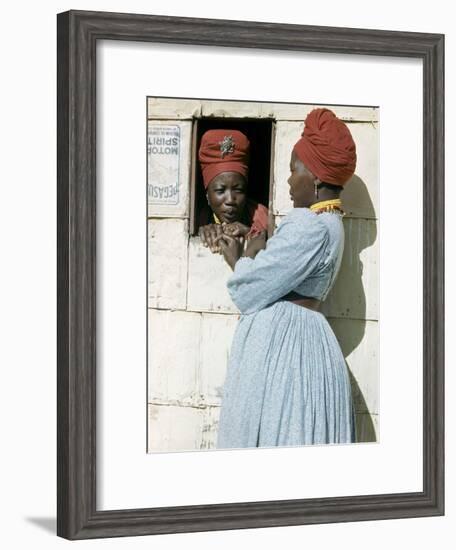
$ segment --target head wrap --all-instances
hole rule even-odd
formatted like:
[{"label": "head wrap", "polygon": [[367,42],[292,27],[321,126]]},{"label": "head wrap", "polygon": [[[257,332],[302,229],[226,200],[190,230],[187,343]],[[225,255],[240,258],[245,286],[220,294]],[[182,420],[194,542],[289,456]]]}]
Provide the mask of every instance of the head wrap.
[{"label": "head wrap", "polygon": [[304,130],[300,139],[294,146],[295,153],[308,169],[323,182],[342,186],[353,176],[356,166],[356,147],[351,134],[346,124],[338,118],[331,110],[324,108],[319,108],[311,111],[306,118]]},{"label": "head wrap", "polygon": [[248,174],[249,150],[250,143],[246,136],[238,130],[208,130],[202,137],[199,152],[199,159],[202,171],[204,185],[206,189],[211,181],[218,175],[223,172],[237,172],[247,178]]}]

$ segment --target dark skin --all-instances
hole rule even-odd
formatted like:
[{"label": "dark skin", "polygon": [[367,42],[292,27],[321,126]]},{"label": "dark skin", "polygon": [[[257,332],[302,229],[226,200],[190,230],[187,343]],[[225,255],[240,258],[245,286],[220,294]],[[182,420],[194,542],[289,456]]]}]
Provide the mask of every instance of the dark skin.
[{"label": "dark skin", "polygon": [[209,247],[212,252],[216,253],[220,252],[220,246],[216,241],[222,234],[226,234],[237,239],[241,245],[251,228],[241,222],[247,201],[247,182],[243,176],[236,172],[223,172],[214,178],[209,184],[207,191],[207,198],[210,207],[221,223],[219,224],[209,224],[200,227],[199,232],[203,245]]},{"label": "dark skin", "polygon": [[318,187],[318,197],[315,196],[315,183],[322,184],[321,180],[312,173],[297,156],[294,150],[291,155],[290,164],[290,176],[287,181],[290,187],[290,196],[293,202],[293,206],[296,208],[309,207],[318,202],[325,200],[335,199],[339,197],[341,188],[336,187],[332,188],[322,187]]},{"label": "dark skin", "polygon": [[223,234],[217,238],[216,242],[219,244],[222,253],[226,261],[233,271],[236,264],[240,257],[249,257],[254,259],[259,251],[266,248],[266,243],[267,235],[266,231],[262,231],[262,232],[248,239],[246,248],[243,251],[243,244],[239,242],[239,240],[227,234]]},{"label": "dark skin", "polygon": [[[293,207],[298,208],[309,207],[318,202],[338,198],[340,194],[340,189],[336,187],[324,187],[324,183],[315,176],[304,164],[293,151],[291,155],[290,164],[290,175],[288,182],[290,189],[290,196],[293,202]],[[219,243],[225,259],[233,270],[239,258],[243,256],[254,258],[258,252],[266,247],[266,236],[265,232],[249,240],[244,253],[232,237],[223,234],[217,237],[216,243]],[[318,197],[315,196],[315,183],[318,187]]]}]

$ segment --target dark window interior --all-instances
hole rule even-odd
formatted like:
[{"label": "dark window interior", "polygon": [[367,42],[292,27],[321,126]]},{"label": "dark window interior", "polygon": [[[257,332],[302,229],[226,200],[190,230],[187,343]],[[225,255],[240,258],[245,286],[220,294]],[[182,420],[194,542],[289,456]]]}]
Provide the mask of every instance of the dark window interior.
[{"label": "dark window interior", "polygon": [[202,135],[209,129],[237,129],[246,135],[250,142],[250,156],[248,190],[249,197],[269,208],[269,200],[271,160],[271,148],[273,125],[273,119],[256,119],[214,118],[203,118],[197,120],[196,135],[196,143],[194,148],[195,178],[195,184],[193,196],[194,204],[193,234],[197,234],[198,230],[199,213],[207,202],[198,157],[198,152]]}]

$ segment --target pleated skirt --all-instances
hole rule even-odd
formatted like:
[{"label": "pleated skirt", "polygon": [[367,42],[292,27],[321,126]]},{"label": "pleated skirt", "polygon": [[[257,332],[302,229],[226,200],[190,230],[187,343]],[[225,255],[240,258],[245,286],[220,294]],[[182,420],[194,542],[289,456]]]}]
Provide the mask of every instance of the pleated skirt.
[{"label": "pleated skirt", "polygon": [[241,316],[234,335],[223,391],[218,431],[217,448],[230,448],[295,446],[316,444],[351,443],[356,441],[353,401],[347,367],[339,344],[332,329],[323,314],[286,301],[279,301],[256,313]]}]

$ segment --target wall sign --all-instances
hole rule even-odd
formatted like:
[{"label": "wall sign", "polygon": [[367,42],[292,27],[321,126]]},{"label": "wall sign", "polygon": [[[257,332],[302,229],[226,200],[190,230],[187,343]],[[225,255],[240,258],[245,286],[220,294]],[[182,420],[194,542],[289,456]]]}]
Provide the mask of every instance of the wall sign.
[{"label": "wall sign", "polygon": [[166,205],[177,205],[179,202],[179,164],[181,144],[181,138],[180,127],[176,125],[154,125],[149,125],[148,140],[148,194],[149,204]]}]

